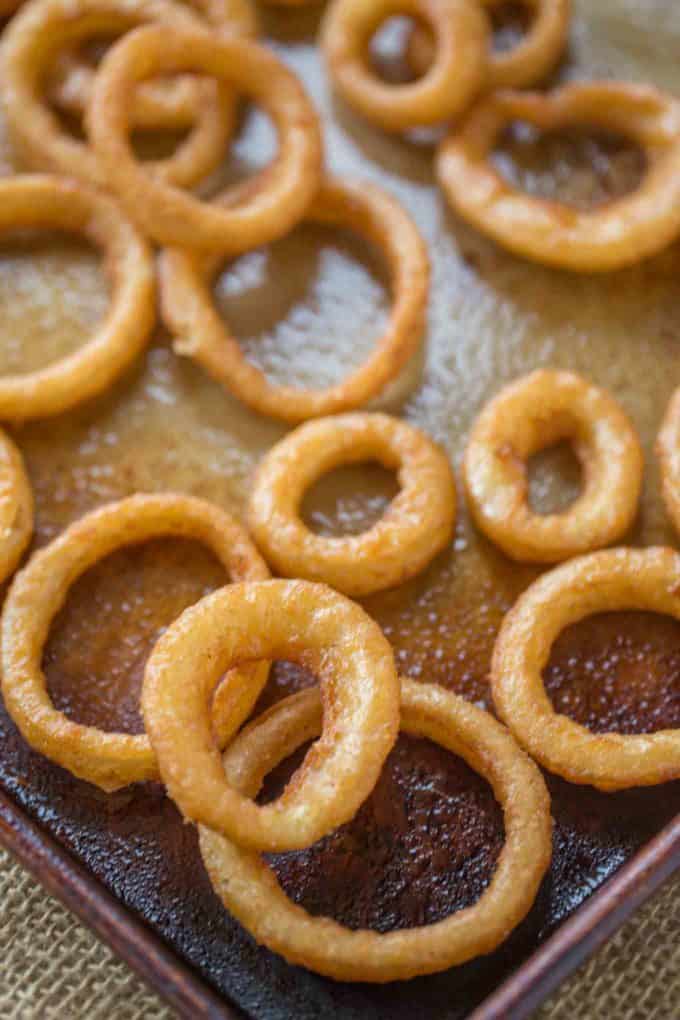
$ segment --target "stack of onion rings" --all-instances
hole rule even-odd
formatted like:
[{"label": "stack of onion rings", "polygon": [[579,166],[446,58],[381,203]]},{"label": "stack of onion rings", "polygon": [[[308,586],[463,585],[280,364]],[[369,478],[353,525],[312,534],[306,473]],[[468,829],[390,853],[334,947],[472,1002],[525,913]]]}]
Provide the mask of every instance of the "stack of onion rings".
[{"label": "stack of onion rings", "polygon": [[670,400],[658,438],[656,448],[661,468],[662,486],[663,497],[670,517],[676,529],[680,534],[680,388],[678,388]]},{"label": "stack of onion rings", "polygon": [[206,256],[184,249],[165,250],[159,262],[162,315],[175,338],[174,351],[196,359],[210,374],[256,411],[296,424],[306,419],[356,408],[383,391],[387,383],[396,377],[417,349],[424,331],[429,279],[429,265],[426,247],[409,215],[388,195],[372,184],[326,179],[305,217],[313,222],[353,229],[384,253],[393,277],[394,307],[387,327],[369,360],[338,384],[323,390],[304,390],[270,383],[262,372],[245,357],[234,337],[229,333],[215,307],[208,285],[223,260],[218,256]]},{"label": "stack of onion rings", "polygon": [[[505,840],[493,878],[476,903],[436,923],[383,934],[368,930],[351,931],[327,917],[313,916],[287,898],[267,863],[256,853],[203,827],[199,829],[201,854],[216,892],[227,908],[259,942],[284,956],[287,960],[339,980],[387,982],[440,971],[494,950],[528,913],[552,857],[550,799],[540,771],[517,745],[508,732],[488,713],[436,685],[416,683],[402,679],[401,728],[412,735],[432,740],[463,758],[469,766],[488,780],[504,812]],[[277,704],[240,734],[225,755],[224,764],[229,782],[245,796],[255,797],[266,774],[304,742],[319,735],[322,712],[318,690],[312,688]]]},{"label": "stack of onion rings", "polygon": [[[147,736],[106,732],[73,721],[53,706],[41,666],[42,652],[52,621],[64,602],[70,585],[97,561],[121,547],[163,536],[191,537],[208,545],[234,580],[261,581],[269,576],[265,565],[243,529],[233,518],[212,504],[181,494],[137,495],[92,512],[69,527],[49,545],[33,555],[26,567],[14,577],[2,615],[2,691],[6,709],[29,744],[79,777],[109,792],[133,782],[159,778],[157,762]],[[267,663],[253,663],[240,668],[222,695],[220,688],[211,707],[210,725],[223,747],[251,712],[268,675]]]},{"label": "stack of onion rings", "polygon": [[0,430],[0,582],[5,581],[14,571],[31,539],[33,528],[34,507],[32,490],[20,452],[4,431]]}]

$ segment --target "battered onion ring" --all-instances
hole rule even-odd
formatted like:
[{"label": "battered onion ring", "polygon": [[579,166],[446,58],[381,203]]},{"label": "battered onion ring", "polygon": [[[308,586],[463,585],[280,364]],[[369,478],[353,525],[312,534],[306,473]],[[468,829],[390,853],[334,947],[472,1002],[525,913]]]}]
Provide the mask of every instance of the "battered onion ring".
[{"label": "battered onion ring", "polygon": [[642,610],[668,615],[680,621],[680,554],[661,547],[641,550],[624,548],[602,551],[577,558],[543,575],[524,593],[504,620],[494,649],[492,665],[492,691],[495,708],[525,749],[544,767],[573,783],[593,785],[605,792],[656,784],[680,778],[680,728],[633,736],[616,733],[594,734],[565,716],[555,712],[543,685],[542,672],[548,661],[552,644],[563,629],[593,613],[629,610]]},{"label": "battered onion ring", "polygon": [[[287,898],[270,868],[258,854],[248,851],[203,827],[199,829],[201,854],[216,892],[227,908],[261,944],[284,956],[287,960],[339,980],[382,982],[406,979],[447,969],[495,949],[528,913],[552,857],[550,799],[540,771],[517,745],[508,732],[488,713],[437,685],[402,680],[401,729],[415,736],[430,739],[463,758],[469,766],[488,780],[504,811],[505,841],[491,882],[476,903],[436,923],[382,934],[371,930],[351,930],[326,917],[311,915]],[[281,701],[241,733],[225,754],[224,763],[229,781],[245,795],[256,796],[266,773],[305,742],[317,736],[321,722],[321,698],[314,688]]]},{"label": "battered onion ring", "polygon": [[[108,188],[108,173],[87,145],[67,133],[43,94],[45,78],[58,53],[68,46],[99,33],[120,31],[145,18],[161,18],[172,22],[175,31],[183,25],[190,29],[201,26],[201,20],[187,9],[159,0],[78,0],[74,7],[74,0],[39,0],[26,6],[10,23],[3,34],[1,77],[2,81],[2,99],[12,140],[23,157],[31,164]],[[184,80],[179,82],[164,82],[159,87],[161,91],[174,87],[179,93],[173,93],[183,116],[171,121],[172,126],[196,124],[168,159],[144,163],[145,170],[157,180],[179,186],[194,185],[219,165],[232,130],[235,112],[235,100],[231,93],[213,82]],[[129,99],[133,109],[137,96]]]},{"label": "battered onion ring", "polygon": [[216,379],[254,410],[296,424],[309,418],[356,408],[381,392],[392,378],[396,377],[418,348],[424,331],[429,279],[428,252],[411,218],[389,195],[368,182],[350,183],[327,178],[305,218],[318,223],[352,229],[383,252],[391,272],[395,302],[388,325],[368,360],[340,383],[322,390],[306,390],[274,384],[244,356],[238,342],[225,326],[213,302],[209,284],[224,259],[200,254],[184,249],[164,250],[159,261],[162,316],[175,337],[174,352],[194,358]]},{"label": "battered onion ring", "polygon": [[[397,735],[399,722],[399,685],[392,652],[380,629],[361,608],[325,586],[301,581],[274,580],[255,584],[232,585],[210,595],[186,611],[161,637],[146,665],[141,709],[167,790],[186,818],[206,825],[248,847],[264,851],[302,849],[352,817],[373,788]],[[238,664],[264,658],[292,660],[317,673],[324,704],[323,734],[279,799],[260,807],[226,783],[222,760],[210,734],[209,697],[226,670]]]},{"label": "battered onion ring", "polygon": [[[549,94],[499,92],[480,102],[457,131],[441,143],[435,160],[438,180],[454,210],[464,219],[508,249],[538,262],[582,272],[607,271],[634,263],[665,248],[680,233],[680,101],[651,87],[611,82],[570,83]],[[513,120],[527,121],[546,131],[585,125],[615,132],[633,140],[645,151],[649,166],[640,186],[631,194],[591,211],[580,211],[569,205],[524,194],[504,180],[488,158],[502,129]]]},{"label": "battered onion ring", "polygon": [[[566,45],[569,27],[571,0],[522,0],[523,5],[534,14],[533,24],[521,41],[508,52],[490,52],[487,57],[488,67],[486,89],[492,91],[499,88],[524,88],[541,82],[557,63]],[[419,74],[425,73],[432,63],[434,52],[434,41],[426,26],[415,22],[409,34],[406,53],[409,65]],[[505,0],[480,0],[483,7],[492,9],[502,4]]]},{"label": "battered onion ring", "polygon": [[[340,591],[358,597],[398,585],[419,573],[451,540],[456,514],[455,480],[447,456],[426,434],[401,420],[379,413],[355,413],[307,422],[287,435],[266,454],[255,475],[248,511],[248,524],[259,548],[278,574],[325,582]],[[401,489],[379,521],[362,534],[331,538],[309,531],[299,515],[304,493],[316,480],[336,466],[376,460],[389,470],[396,470]]]},{"label": "battered onion ring", "polygon": [[[367,118],[389,131],[400,131],[449,119],[466,108],[483,86],[486,75],[489,28],[487,20],[479,6],[466,0],[333,0],[324,19],[321,32],[321,43],[334,84],[347,102]],[[382,82],[368,67],[367,53],[371,38],[382,22],[394,15],[409,15],[424,21],[432,28],[437,42],[436,59],[424,77],[413,83],[395,85]]]},{"label": "battered onion ring", "polygon": [[[256,43],[223,35],[177,32],[158,24],[131,31],[110,50],[101,63],[87,117],[89,134],[110,183],[147,233],[161,244],[218,250],[225,255],[239,253],[269,242],[285,234],[304,215],[321,183],[322,146],[317,116],[299,80],[274,55]],[[235,205],[205,203],[152,177],[133,155],[128,139],[129,113],[134,87],[149,76],[190,70],[207,73],[236,86],[265,107],[280,134],[278,158],[239,193],[246,198]]]},{"label": "battered onion ring", "polygon": [[[64,603],[69,587],[81,574],[120,547],[163,536],[192,538],[207,544],[234,580],[260,581],[270,575],[244,529],[224,511],[209,503],[181,494],[135,495],[105,506],[75,522],[46,547],[37,552],[12,582],[2,616],[2,692],[7,710],[29,745],[78,776],[109,792],[133,782],[159,778],[157,762],[147,736],[108,732],[73,721],[53,706],[40,663],[52,620]],[[240,668],[225,692],[214,700],[216,728],[222,743],[226,743],[250,712],[267,678],[267,663],[256,663]]]},{"label": "battered onion ring", "polygon": [[[136,126],[161,127],[183,127],[194,122],[200,109],[201,91],[193,78],[187,77],[159,83],[148,82],[141,85],[135,98],[133,117]],[[51,101],[60,108],[73,114],[84,114],[91,95],[96,70],[81,59],[73,48],[61,53],[58,60],[58,72],[51,82],[49,93]],[[253,7],[245,0],[192,0],[192,6],[198,9],[215,27],[249,37],[255,37],[258,31]],[[131,10],[130,0],[124,0],[118,6],[128,28],[152,21],[189,27],[202,27],[195,18],[187,18],[186,7],[171,0],[135,0]],[[101,0],[101,6],[110,6],[109,0]],[[221,155],[224,146],[223,142],[216,147]]]},{"label": "battered onion ring", "polygon": [[680,387],[675,392],[668,406],[661,429],[658,436],[656,449],[661,468],[663,498],[669,515],[676,529],[680,534]]},{"label": "battered onion ring", "polygon": [[[512,559],[549,564],[613,543],[622,537],[634,522],[642,483],[643,453],[634,428],[621,408],[609,394],[572,372],[540,369],[510,384],[485,406],[473,427],[465,453],[463,474],[469,506],[477,526]],[[527,460],[538,451],[568,438],[583,468],[584,483],[581,494],[565,512],[542,515],[531,511],[528,501]]]},{"label": "battered onion ring", "polygon": [[0,377],[0,419],[16,421],[53,415],[67,410],[107,389],[134,360],[146,346],[155,321],[155,295],[153,258],[147,246],[114,201],[101,193],[76,182],[46,175],[24,175],[0,180],[0,235],[21,228],[50,228],[80,234],[104,251],[107,272],[111,279],[111,305],[107,318],[81,348],[35,372]]},{"label": "battered onion ring", "polygon": [[33,529],[33,494],[20,451],[5,433],[0,429],[0,583],[10,576],[17,566],[31,538]]}]

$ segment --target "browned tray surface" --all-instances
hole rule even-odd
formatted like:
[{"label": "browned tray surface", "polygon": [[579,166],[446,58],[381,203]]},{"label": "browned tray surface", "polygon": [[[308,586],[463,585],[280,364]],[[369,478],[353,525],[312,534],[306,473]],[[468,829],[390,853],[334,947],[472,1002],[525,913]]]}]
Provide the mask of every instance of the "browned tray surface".
[{"label": "browned tray surface", "polygon": [[[565,926],[565,919],[680,812],[680,783],[610,796],[550,779],[556,828],[554,862],[530,916],[496,954],[442,975],[388,987],[339,985],[290,966],[261,949],[226,915],[212,893],[198,857],[195,837],[157,786],[144,785],[107,797],[28,750],[0,707],[1,838],[188,1015],[232,1015],[218,995],[256,1018],[463,1018],[559,928],[556,945],[527,968],[488,1016],[521,1015],[659,882],[678,860],[678,823]],[[384,137],[331,101],[314,48],[315,17],[286,12],[268,23],[269,36],[303,77],[324,115],[329,163],[334,171],[381,181],[412,212],[429,244],[434,269],[427,356],[406,378],[413,386],[401,412],[442,441],[457,465],[472,416],[502,382],[545,363],[579,370],[616,393],[639,429],[649,461],[641,512],[630,542],[644,544],[675,542],[663,512],[652,446],[663,408],[680,376],[679,246],[633,270],[591,280],[548,271],[512,258],[453,220],[432,184],[430,147]],[[161,332],[149,352],[113,392],[68,417],[15,430],[36,491],[39,545],[89,508],[131,492],[176,488],[213,499],[239,515],[253,464],[284,430],[247,412],[194,367],[175,358]],[[352,824],[310,850],[281,857],[276,866],[288,891],[310,909],[381,929],[436,919],[474,899],[488,879],[503,836],[500,815],[487,786],[457,760],[424,741],[401,740],[374,795]],[[111,557],[76,584],[51,633],[44,661],[55,701],[83,722],[138,729],[137,696],[145,657],[157,633],[185,606],[223,581],[218,564],[193,543],[158,542]],[[308,382],[337,378],[369,348],[386,303],[380,269],[353,240],[303,228],[271,250],[241,259],[218,287],[222,307],[251,353],[276,376]],[[437,682],[487,705],[489,653],[502,615],[537,571],[511,564],[475,533],[461,507],[455,546],[411,584],[364,602],[394,645],[401,672]],[[556,644],[546,678],[557,708],[594,727],[642,731],[680,724],[680,624],[633,613],[594,618],[567,631]],[[93,254],[78,246],[23,239],[2,249],[0,370],[30,368],[76,345],[83,331],[104,309],[105,291]],[[561,76],[620,75],[679,89],[680,10],[670,2],[592,1],[576,5],[571,52]],[[621,146],[572,138],[535,146],[525,141],[510,145],[527,185],[596,200],[634,182],[640,160]],[[394,483],[376,468],[336,472],[311,494],[305,510],[318,528],[362,528],[379,513]],[[560,450],[541,459],[534,474],[534,498],[544,508],[574,494],[579,478],[569,457]],[[242,170],[267,152],[267,126],[253,116],[237,148]],[[278,665],[265,699],[277,698],[308,679],[286,664]],[[13,160],[6,146],[0,155],[9,169]]]}]

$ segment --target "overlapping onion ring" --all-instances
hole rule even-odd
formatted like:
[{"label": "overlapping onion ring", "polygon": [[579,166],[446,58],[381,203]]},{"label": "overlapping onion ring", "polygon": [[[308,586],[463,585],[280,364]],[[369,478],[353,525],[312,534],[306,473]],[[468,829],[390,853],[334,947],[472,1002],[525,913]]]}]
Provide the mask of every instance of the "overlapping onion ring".
[{"label": "overlapping onion ring", "polygon": [[[159,24],[135,29],[110,49],[100,65],[87,118],[88,131],[109,183],[146,232],[160,244],[218,250],[225,255],[240,253],[265,244],[287,233],[305,213],[321,183],[322,147],[318,118],[298,78],[274,55],[256,43],[223,35],[177,32]],[[150,76],[184,71],[205,72],[241,90],[268,111],[278,132],[279,150],[276,158],[268,167],[238,191],[238,201],[230,206],[228,195],[219,203],[206,203],[155,178],[136,160],[128,138],[131,103],[135,87]]]},{"label": "overlapping onion ring", "polygon": [[[50,544],[33,555],[26,567],[16,575],[6,600],[2,620],[2,692],[7,710],[29,744],[77,776],[109,791],[137,781],[159,778],[157,762],[147,736],[104,731],[74,722],[53,706],[41,666],[42,653],[52,621],[64,602],[70,585],[97,561],[121,547],[164,536],[191,538],[205,543],[224,566],[232,580],[261,581],[270,575],[244,529],[228,514],[212,504],[181,494],[136,495],[93,511],[70,526]],[[210,715],[210,730],[224,746],[250,712],[267,678],[268,664],[261,662],[240,667],[229,686],[217,692]]]},{"label": "overlapping onion ring", "polygon": [[[447,120],[467,108],[485,82],[489,33],[488,22],[478,5],[465,0],[333,0],[322,24],[321,41],[329,72],[337,89],[353,108],[388,131],[402,131]],[[435,58],[424,77],[413,83],[396,85],[383,82],[370,70],[367,53],[371,38],[384,20],[397,15],[408,15],[424,21],[433,31],[436,42]]]},{"label": "overlapping onion ring", "polygon": [[105,390],[138,356],[147,343],[155,321],[155,289],[153,260],[149,248],[112,199],[78,182],[48,175],[22,175],[0,180],[0,235],[22,228],[49,228],[82,235],[102,250],[111,284],[110,310],[106,318],[84,345],[72,353],[34,372],[0,376],[0,420],[22,420],[53,415],[67,410]]},{"label": "overlapping onion ring", "polygon": [[[248,511],[248,524],[259,548],[278,574],[324,582],[355,598],[398,585],[420,572],[451,541],[456,513],[455,479],[447,456],[426,434],[405,422],[388,415],[364,412],[319,419],[301,425],[270,449],[258,467],[253,484]],[[362,534],[329,538],[312,532],[299,517],[304,492],[325,473],[338,466],[375,460],[396,473],[401,490],[378,522]]]},{"label": "overlapping onion ring", "polygon": [[[608,271],[634,263],[664,248],[680,234],[680,101],[651,87],[617,82],[586,82],[566,85],[549,94],[497,92],[480,103],[438,149],[435,167],[439,182],[456,213],[509,250],[541,263],[582,272]],[[504,180],[489,158],[502,129],[515,120],[527,121],[544,131],[585,126],[623,135],[641,147],[647,159],[647,170],[639,187],[632,193],[593,210],[582,211],[561,202],[527,195]]]},{"label": "overlapping onion ring", "polygon": [[680,728],[639,735],[627,735],[611,732],[596,734],[555,711],[545,690],[541,674],[549,659],[552,644],[564,628],[594,613],[630,610],[654,612],[680,620],[680,555],[669,548],[625,549],[605,550],[575,559],[545,574],[530,586],[504,620],[494,650],[492,664],[492,696],[498,713],[531,756],[549,770],[576,784],[588,784],[607,791],[657,784],[680,778]]},{"label": "overlapping onion ring", "polygon": [[[436,923],[384,933],[367,930],[351,930],[326,917],[311,915],[287,898],[270,867],[260,856],[203,827],[199,829],[201,854],[218,897],[256,940],[290,961],[339,980],[382,982],[406,979],[443,970],[494,950],[529,911],[551,859],[551,822],[549,794],[539,770],[508,733],[490,714],[437,685],[416,683],[402,678],[401,729],[414,736],[430,739],[461,757],[489,782],[504,812],[505,842],[490,883],[476,903]],[[310,689],[281,701],[245,729],[230,746],[223,760],[229,781],[246,796],[255,797],[266,774],[303,743],[318,736],[321,724],[321,700],[317,689]]]},{"label": "overlapping onion ring", "polygon": [[[473,426],[464,456],[463,474],[469,506],[477,526],[509,556],[516,560],[543,563],[556,562],[618,541],[632,525],[637,509],[643,474],[643,454],[636,432],[622,409],[608,393],[572,372],[540,369],[508,385],[485,406]],[[527,461],[533,454],[562,440],[570,440],[583,470],[582,494],[564,512],[548,514],[533,513],[528,502]]]},{"label": "overlapping onion ring", "polygon": [[677,388],[668,406],[661,429],[658,436],[656,448],[661,468],[662,489],[664,501],[671,519],[676,529],[680,534],[680,388]]},{"label": "overlapping onion ring", "polygon": [[[531,27],[519,43],[506,52],[492,52],[487,56],[488,68],[485,89],[490,92],[500,88],[526,88],[541,82],[557,63],[567,41],[569,27],[571,0],[523,0],[523,6],[529,9],[533,16]],[[432,63],[435,45],[431,34],[425,25],[415,22],[409,34],[407,44],[407,61],[417,74],[424,74]],[[502,4],[504,0],[480,0],[485,9],[492,9]]]},{"label": "overlapping onion ring", "polygon": [[[187,8],[162,0],[37,0],[19,11],[3,33],[1,73],[2,100],[12,141],[28,163],[108,188],[108,172],[88,146],[67,132],[48,103],[45,89],[47,73],[62,51],[98,34],[119,32],[140,21],[159,18],[172,24],[172,30],[202,28],[201,19]],[[157,122],[151,116],[151,126],[192,126],[188,135],[168,158],[144,163],[145,170],[157,180],[180,186],[193,186],[220,164],[232,130],[235,113],[235,99],[231,91],[212,82],[185,78],[181,81],[154,83],[155,92],[147,94],[148,101],[165,96],[166,103],[175,103],[174,114]],[[141,108],[142,123],[148,125],[152,110]],[[136,125],[136,95],[130,99],[131,115]]]},{"label": "overlapping onion ring", "polygon": [[[201,823],[254,850],[273,851],[301,849],[351,818],[374,787],[383,764],[397,736],[399,721],[399,685],[392,652],[380,629],[361,608],[325,586],[301,581],[276,580],[253,584],[232,585],[210,595],[186,611],[161,637],[147,663],[142,695],[144,721],[168,792],[188,819]],[[227,782],[221,756],[211,736],[209,698],[225,671],[236,665],[264,658],[293,660],[318,675],[323,701],[323,733],[281,796],[271,803],[260,807]]]},{"label": "overlapping onion ring", "polygon": [[0,430],[0,583],[10,576],[18,564],[31,538],[33,529],[33,496],[30,482],[27,476],[21,453],[4,431]]},{"label": "overlapping onion ring", "polygon": [[417,349],[424,332],[429,280],[429,265],[426,247],[413,221],[395,200],[371,183],[326,179],[305,218],[314,222],[354,230],[383,253],[391,272],[394,303],[389,323],[368,360],[339,383],[322,390],[302,390],[269,382],[264,373],[249,361],[219,315],[210,292],[210,282],[223,260],[184,249],[165,249],[159,261],[162,316],[175,337],[174,351],[197,360],[214,377],[254,410],[295,424],[310,418],[356,408],[383,391],[386,385],[397,376]]}]

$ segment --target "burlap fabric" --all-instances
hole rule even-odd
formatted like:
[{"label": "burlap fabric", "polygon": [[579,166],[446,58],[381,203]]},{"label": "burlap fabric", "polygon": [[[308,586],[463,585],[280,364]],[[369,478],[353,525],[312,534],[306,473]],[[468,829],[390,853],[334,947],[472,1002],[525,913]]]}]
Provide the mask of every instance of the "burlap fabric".
[{"label": "burlap fabric", "polygon": [[[128,968],[33,881],[7,854],[0,850],[0,1019],[9,1020],[170,1020],[174,1015]],[[620,933],[556,993],[538,1013],[534,1020],[669,1020],[680,1017],[680,877],[670,883],[623,928]]]}]

